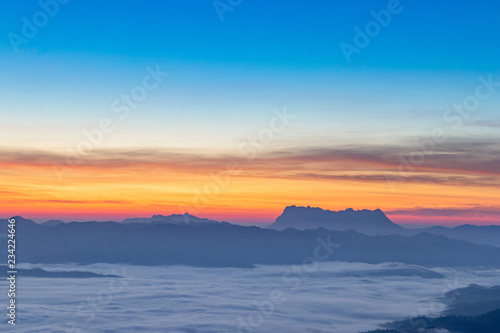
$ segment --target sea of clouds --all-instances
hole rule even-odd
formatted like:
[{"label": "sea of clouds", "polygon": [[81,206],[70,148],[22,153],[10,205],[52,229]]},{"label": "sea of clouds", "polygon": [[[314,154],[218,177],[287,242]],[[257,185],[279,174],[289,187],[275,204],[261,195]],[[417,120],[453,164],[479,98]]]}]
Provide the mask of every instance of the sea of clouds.
[{"label": "sea of clouds", "polygon": [[[17,288],[18,317],[16,328],[9,327],[6,320],[0,324],[1,332],[36,333],[120,332],[225,333],[250,332],[273,333],[277,332],[306,333],[334,332],[353,333],[376,328],[381,323],[410,316],[436,314],[446,307],[439,299],[448,291],[474,283],[486,286],[498,284],[499,271],[489,270],[475,271],[433,268],[445,278],[432,279],[415,276],[366,276],[366,272],[410,267],[400,264],[385,264],[373,265],[356,263],[328,262],[309,267],[289,266],[261,266],[251,269],[221,268],[202,268],[175,266],[144,267],[140,266],[101,264],[87,266],[65,265],[43,265],[45,270],[84,270],[107,274],[120,274],[123,278],[94,278],[76,279],[19,277]],[[0,283],[0,302],[7,305],[7,282]],[[24,267],[42,267],[38,265],[24,265]]]}]

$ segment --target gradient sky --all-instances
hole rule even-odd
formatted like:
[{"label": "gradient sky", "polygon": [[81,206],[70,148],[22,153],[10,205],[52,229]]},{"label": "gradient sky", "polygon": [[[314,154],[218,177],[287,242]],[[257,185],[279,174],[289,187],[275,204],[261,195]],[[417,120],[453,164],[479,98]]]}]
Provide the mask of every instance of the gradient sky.
[{"label": "gradient sky", "polygon": [[[0,216],[21,215],[29,219],[100,220],[190,212],[195,215],[240,223],[271,223],[286,205],[309,205],[332,209],[383,209],[396,223],[453,225],[467,223],[500,225],[500,26],[498,1],[401,1],[392,19],[347,61],[340,46],[343,42],[355,46],[355,30],[374,20],[371,11],[387,10],[394,1],[244,1],[219,15],[212,1],[84,1],[72,0],[56,9],[30,36],[23,35],[23,26],[44,18],[38,1],[4,1],[0,21],[0,201]],[[124,116],[122,96],[140,88],[152,68],[169,74]],[[83,132],[96,130],[102,122],[112,122],[113,130],[94,137],[96,143],[89,143]],[[484,98],[468,112],[455,107],[471,101],[478,91]],[[285,123],[273,119],[283,110],[292,115]],[[70,164],[78,147],[87,147],[75,164]],[[436,132],[446,135],[436,145]],[[270,124],[280,124],[280,130],[271,131]],[[498,83],[485,87],[484,80]]]}]

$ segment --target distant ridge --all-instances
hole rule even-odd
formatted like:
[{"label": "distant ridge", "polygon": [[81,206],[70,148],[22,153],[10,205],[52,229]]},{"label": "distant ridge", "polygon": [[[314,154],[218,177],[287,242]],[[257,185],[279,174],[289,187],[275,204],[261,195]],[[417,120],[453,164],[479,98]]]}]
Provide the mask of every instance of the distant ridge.
[{"label": "distant ridge", "polygon": [[[380,235],[391,235],[412,236],[424,233],[443,236],[476,244],[489,245],[500,247],[500,225],[487,226],[471,225],[463,225],[451,228],[442,226],[424,228],[408,229],[394,223],[379,209],[373,210],[354,210],[350,208],[343,211],[332,211],[319,208],[303,207],[293,205],[285,208],[283,212],[274,223],[264,228],[282,230],[290,228],[302,230],[323,228],[332,231],[340,231],[351,230],[371,236]],[[180,226],[193,225],[215,225],[228,223],[209,219],[197,217],[186,213],[185,214],[157,215],[147,218],[128,218],[119,223],[132,226],[138,224],[144,225],[169,224]],[[94,221],[78,222],[65,222],[58,220],[52,220],[39,224],[19,216],[15,216],[18,225],[35,225],[47,228],[55,228],[74,223],[114,223],[113,221],[101,222]],[[0,227],[7,223],[7,219],[0,219]],[[7,234],[0,231],[0,243]]]},{"label": "distant ridge", "polygon": [[60,220],[51,220],[47,221],[43,223],[40,224],[48,226],[52,227],[56,226],[60,224],[65,223],[64,221]]},{"label": "distant ridge", "polygon": [[[18,218],[16,225],[16,240],[23,245],[15,249],[20,262],[42,264],[76,263],[85,265],[97,263],[122,263],[140,265],[185,265],[203,267],[229,267],[250,268],[256,265],[289,265],[302,263],[317,249],[323,248],[323,253],[330,253],[325,260],[332,261],[362,262],[371,264],[397,262],[427,267],[500,267],[500,247],[474,244],[424,233],[409,237],[396,235],[369,236],[353,231],[329,231],[324,228],[302,231],[289,228],[282,231],[234,225],[227,223],[193,223],[177,225],[168,223],[77,222],[63,223],[53,227]],[[0,262],[7,262],[8,251],[0,252]],[[7,229],[7,220],[0,220],[0,227]],[[0,241],[5,246],[6,234]],[[398,272],[402,274],[415,274],[415,272]]]},{"label": "distant ridge", "polygon": [[166,216],[164,215],[154,215],[150,218],[128,218],[122,221],[122,223],[141,223],[164,224],[184,225],[189,224],[210,224],[221,223],[217,221],[204,218],[200,218],[187,213],[183,214],[174,214]]},{"label": "distant ridge", "polygon": [[[16,271],[18,272],[19,276],[26,277],[55,278],[122,278],[122,276],[114,274],[101,274],[93,272],[87,271],[47,271],[43,269],[39,268],[33,268],[29,269],[25,268],[17,268]],[[0,265],[0,271],[5,276],[9,270],[7,265]]]},{"label": "distant ridge", "polygon": [[343,211],[332,211],[310,206],[306,207],[292,205],[285,208],[283,212],[269,228],[280,230],[291,228],[302,230],[322,228],[339,231],[350,230],[354,230],[369,235],[378,235],[399,234],[405,229],[393,222],[379,209],[373,210],[353,210],[351,207]]}]

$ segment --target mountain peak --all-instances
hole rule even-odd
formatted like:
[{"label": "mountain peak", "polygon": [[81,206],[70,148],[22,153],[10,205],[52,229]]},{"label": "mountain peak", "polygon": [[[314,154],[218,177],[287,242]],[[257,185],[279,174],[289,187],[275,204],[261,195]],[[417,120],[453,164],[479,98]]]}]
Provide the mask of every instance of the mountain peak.
[{"label": "mountain peak", "polygon": [[393,223],[380,209],[372,210],[355,210],[352,208],[347,208],[346,210],[336,211],[325,210],[318,207],[290,205],[286,207],[283,212],[270,227],[274,229],[281,230],[288,228],[294,228],[299,230],[323,228],[331,230],[353,230],[370,235],[381,234],[393,234],[402,229],[399,225]]},{"label": "mountain peak", "polygon": [[122,223],[145,223],[168,224],[174,224],[178,225],[191,224],[199,224],[214,223],[218,223],[218,221],[211,220],[204,218],[200,218],[192,215],[188,213],[183,214],[161,215],[154,215],[150,218],[128,218],[122,221]]}]

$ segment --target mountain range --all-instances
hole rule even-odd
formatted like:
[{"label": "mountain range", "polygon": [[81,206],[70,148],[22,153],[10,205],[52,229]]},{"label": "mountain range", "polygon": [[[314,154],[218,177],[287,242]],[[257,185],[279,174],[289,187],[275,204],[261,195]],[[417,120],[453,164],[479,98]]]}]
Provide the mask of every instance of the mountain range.
[{"label": "mountain range", "polygon": [[[39,224],[16,216],[17,257],[19,262],[42,263],[76,263],[81,264],[104,263],[125,263],[143,265],[186,265],[212,267],[251,267],[264,264],[300,264],[321,253],[322,260],[372,263],[397,262],[429,267],[441,266],[456,267],[500,267],[500,247],[473,243],[420,231],[413,235],[399,235],[395,233],[384,235],[367,234],[353,230],[329,230],[323,226],[301,230],[289,227],[279,230],[272,228],[248,227],[219,222],[182,215],[166,216],[157,215],[149,219],[129,219],[123,222],[80,222]],[[406,229],[393,225],[381,211],[356,211],[348,210],[338,214],[311,208],[302,208],[291,206],[278,220],[280,227],[284,227],[292,212],[301,211],[304,226],[309,225],[307,212],[312,211],[311,218],[327,216],[320,222],[337,228],[335,219],[339,216],[363,216],[354,224],[357,229],[367,232],[374,230],[371,225],[379,225],[404,233]],[[7,230],[7,220],[0,220],[0,227]],[[0,251],[0,260],[6,261],[6,253]],[[338,226],[345,229],[348,222],[342,221]],[[298,219],[290,218],[299,229]],[[376,219],[369,219],[373,215]]]},{"label": "mountain range", "polygon": [[[437,226],[424,228],[405,228],[391,221],[380,209],[372,210],[355,210],[351,208],[341,211],[332,211],[314,207],[302,207],[293,205],[286,207],[281,215],[267,228],[281,231],[290,228],[301,230],[323,228],[334,231],[343,231],[352,230],[369,236],[382,235],[390,235],[413,236],[423,232],[431,234],[444,236],[448,238],[466,241],[471,243],[487,245],[500,246],[500,226],[493,225],[491,226],[463,225],[456,227]],[[120,222],[127,224],[139,223],[146,224],[201,225],[222,223],[216,220],[201,218],[185,213],[186,214],[154,215],[149,218],[128,218]],[[59,220],[50,220],[41,224],[53,227],[66,222]]]},{"label": "mountain range", "polygon": [[186,213],[184,214],[174,214],[166,216],[162,215],[154,215],[150,218],[128,218],[122,221],[122,223],[141,223],[164,224],[172,224],[176,225],[193,224],[209,224],[220,223],[217,221],[204,218],[200,218]]},{"label": "mountain range", "polygon": [[357,210],[349,209],[342,211],[334,211],[324,210],[320,208],[307,207],[287,206],[283,212],[269,228],[279,230],[283,230],[287,228],[293,228],[299,230],[322,228],[339,231],[352,230],[368,235],[389,235],[394,234],[404,236],[412,236],[424,232],[431,234],[444,236],[448,238],[456,239],[478,244],[500,246],[500,226],[488,226],[466,225],[450,228],[441,226],[422,228],[408,229],[392,222],[380,209],[373,210]]}]

